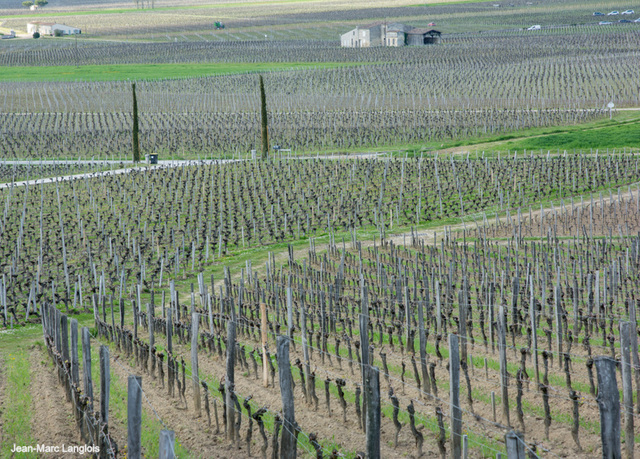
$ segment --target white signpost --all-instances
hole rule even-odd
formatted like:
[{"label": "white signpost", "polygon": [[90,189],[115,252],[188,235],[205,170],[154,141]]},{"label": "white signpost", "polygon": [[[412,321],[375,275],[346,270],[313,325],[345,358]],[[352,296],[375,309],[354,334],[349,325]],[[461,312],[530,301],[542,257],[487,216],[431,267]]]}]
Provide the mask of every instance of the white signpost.
[{"label": "white signpost", "polygon": [[611,103],[608,103],[607,107],[609,108],[610,114],[610,121],[612,118],[612,110],[615,106],[613,102],[609,102]]}]

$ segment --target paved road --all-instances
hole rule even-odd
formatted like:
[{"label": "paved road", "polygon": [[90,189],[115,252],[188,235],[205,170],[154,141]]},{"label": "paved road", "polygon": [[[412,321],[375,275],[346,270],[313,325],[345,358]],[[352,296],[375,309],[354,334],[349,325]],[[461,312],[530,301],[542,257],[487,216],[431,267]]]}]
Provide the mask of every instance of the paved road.
[{"label": "paved road", "polygon": [[[137,170],[144,170],[150,168],[160,168],[177,167],[185,165],[208,164],[219,164],[240,161],[238,160],[213,160],[211,161],[164,161],[156,166],[123,168],[77,174],[13,182],[3,183],[0,184],[0,189],[3,189],[28,185],[36,185],[87,178],[94,178],[104,176],[119,175],[131,172]],[[35,165],[51,163],[52,164],[78,164],[78,161],[70,161],[40,162],[14,161],[2,161],[0,164],[30,164]],[[103,162],[88,162],[91,164],[103,164]],[[110,164],[123,164],[119,160]]]},{"label": "paved road", "polygon": [[[0,183],[0,189],[3,189],[28,185],[37,185],[86,178],[92,178],[104,176],[125,174],[135,170],[143,170],[155,168],[163,168],[187,166],[224,164],[241,161],[246,161],[243,159],[216,159],[212,160],[159,160],[157,165],[150,165],[143,163],[138,167],[128,167],[61,176],[28,180],[15,182]],[[84,160],[44,160],[38,161],[16,160],[0,160],[0,165],[35,165],[85,164],[89,165],[102,166],[133,164],[133,161],[105,160],[98,161]],[[366,153],[347,155],[300,156],[295,156],[290,159],[317,159],[376,158],[389,152],[382,152],[380,153]]]}]

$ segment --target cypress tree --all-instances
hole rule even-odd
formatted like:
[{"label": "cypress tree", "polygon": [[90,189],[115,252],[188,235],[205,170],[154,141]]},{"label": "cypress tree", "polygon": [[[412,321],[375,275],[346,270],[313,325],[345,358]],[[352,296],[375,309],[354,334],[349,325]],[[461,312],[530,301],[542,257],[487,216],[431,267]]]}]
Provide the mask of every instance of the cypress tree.
[{"label": "cypress tree", "polygon": [[262,149],[262,159],[265,160],[268,158],[269,143],[268,138],[267,111],[266,104],[266,99],[263,78],[261,74],[259,77],[260,94],[261,106],[261,127]]},{"label": "cypress tree", "polygon": [[133,136],[132,140],[133,146],[133,162],[140,162],[140,150],[138,133],[139,129],[138,113],[136,93],[135,87],[135,83],[132,83],[133,103],[133,131],[132,129]]}]

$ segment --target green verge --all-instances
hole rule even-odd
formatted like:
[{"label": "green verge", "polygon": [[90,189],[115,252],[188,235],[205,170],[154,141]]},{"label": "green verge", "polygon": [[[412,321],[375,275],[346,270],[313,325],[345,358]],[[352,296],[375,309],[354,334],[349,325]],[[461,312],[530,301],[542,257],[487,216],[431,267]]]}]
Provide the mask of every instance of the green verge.
[{"label": "green verge", "polygon": [[640,117],[629,121],[612,123],[608,121],[601,126],[587,126],[582,129],[569,130],[559,133],[505,142],[502,147],[511,150],[533,150],[537,149],[548,150],[558,149],[563,150],[609,148],[637,148],[640,144]]},{"label": "green verge", "polygon": [[26,82],[59,81],[104,81],[127,80],[153,80],[172,79],[218,75],[267,72],[275,71],[336,68],[361,64],[325,62],[317,63],[300,62],[296,63],[207,63],[185,64],[127,64],[105,65],[63,66],[38,67],[30,66],[0,67],[0,82],[9,82],[13,81]]},{"label": "green verge", "polygon": [[[30,333],[38,328],[34,327],[30,330],[26,329],[7,330],[3,332],[1,353],[3,362],[3,371],[6,385],[4,389],[6,397],[1,415],[0,452],[0,457],[27,457],[28,453],[11,453],[12,445],[35,445],[31,430],[32,397],[29,389],[31,384],[31,375],[27,342],[21,340],[23,330]],[[29,340],[28,344],[33,344]]]},{"label": "green verge", "polygon": [[[508,151],[541,150],[545,153],[549,151],[565,151],[616,148],[632,148],[637,149],[640,144],[640,110],[638,111],[619,111],[611,121],[607,118],[580,124],[555,126],[526,129],[488,136],[469,137],[457,140],[430,142],[419,144],[391,145],[366,151],[374,151],[393,150],[419,154],[423,152],[448,150],[449,154],[460,148],[461,153],[473,150],[488,152]],[[357,149],[363,152],[367,149]]]}]

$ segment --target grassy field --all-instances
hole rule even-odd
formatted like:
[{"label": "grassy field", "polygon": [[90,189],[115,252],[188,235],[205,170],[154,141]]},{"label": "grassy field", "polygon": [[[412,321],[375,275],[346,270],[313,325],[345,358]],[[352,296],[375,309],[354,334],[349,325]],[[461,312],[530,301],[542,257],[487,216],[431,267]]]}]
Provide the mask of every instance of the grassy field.
[{"label": "grassy field", "polygon": [[259,63],[213,63],[191,64],[136,64],[104,65],[62,66],[48,67],[46,71],[39,67],[24,66],[20,67],[6,67],[0,68],[0,82],[82,81],[150,80],[172,79],[203,76],[268,72],[320,68],[331,68],[342,67],[357,64],[339,63],[277,63],[261,62]]},{"label": "grassy field", "polygon": [[444,144],[441,148],[470,147],[474,149],[507,151],[508,150],[579,150],[617,148],[637,148],[640,143],[640,118],[637,111],[619,112],[613,120],[608,119],[571,126],[522,130],[488,139],[470,139],[466,141]]},{"label": "grassy field", "polygon": [[637,111],[621,111],[611,120],[607,119],[570,126],[562,126],[521,130],[495,136],[470,138],[445,142],[431,142],[416,144],[398,144],[382,146],[375,149],[366,149],[358,148],[347,150],[351,153],[362,153],[367,151],[392,152],[402,155],[406,152],[417,155],[421,152],[442,152],[449,153],[474,151],[497,152],[532,150],[550,151],[604,149],[637,149],[640,144],[640,118]]},{"label": "grassy field", "polygon": [[535,149],[548,150],[558,149],[563,150],[581,149],[628,148],[637,148],[640,144],[640,118],[637,117],[636,112],[632,112],[636,117],[627,121],[621,120],[609,121],[598,123],[590,123],[585,126],[577,126],[565,129],[555,133],[531,136],[527,138],[510,140],[503,143],[500,148],[511,150]]}]

